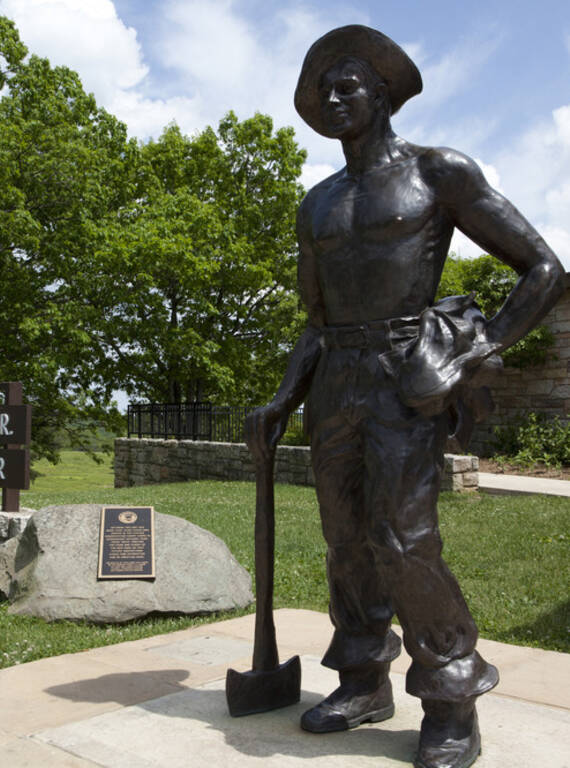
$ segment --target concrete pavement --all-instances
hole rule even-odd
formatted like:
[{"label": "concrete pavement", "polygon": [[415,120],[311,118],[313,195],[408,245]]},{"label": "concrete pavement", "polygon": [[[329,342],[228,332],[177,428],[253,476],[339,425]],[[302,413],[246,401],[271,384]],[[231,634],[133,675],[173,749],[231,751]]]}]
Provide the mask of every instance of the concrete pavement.
[{"label": "concrete pavement", "polygon": [[561,479],[537,477],[530,477],[518,475],[499,474],[479,472],[478,490],[482,492],[503,495],[528,494],[540,494],[566,497],[570,497],[570,481]]},{"label": "concrete pavement", "polygon": [[[411,765],[422,713],[419,701],[404,692],[404,674],[409,662],[405,652],[392,666],[397,715],[388,722],[365,725],[348,732],[318,736],[301,731],[298,725],[299,714],[336,686],[336,675],[318,663],[332,635],[328,615],[309,611],[284,609],[276,612],[278,640],[283,661],[296,653],[302,656],[303,677],[301,702],[297,705],[261,715],[232,719],[227,712],[224,687],[227,666],[241,671],[250,669],[254,616],[248,616],[169,634],[69,655],[49,658],[0,671],[0,764],[5,768],[95,768],[214,768],[250,768],[257,765],[272,768],[305,768],[309,759],[312,768],[404,768]],[[570,768],[570,655],[479,640],[481,654],[500,668],[501,682],[496,690],[480,699],[479,708],[484,750],[477,768]]]}]

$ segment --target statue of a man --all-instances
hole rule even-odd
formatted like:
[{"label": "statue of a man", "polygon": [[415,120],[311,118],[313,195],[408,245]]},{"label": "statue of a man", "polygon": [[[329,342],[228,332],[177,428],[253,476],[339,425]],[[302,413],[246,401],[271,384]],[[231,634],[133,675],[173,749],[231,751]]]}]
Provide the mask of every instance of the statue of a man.
[{"label": "statue of a man", "polygon": [[[313,45],[305,58],[295,96],[295,107],[307,123],[323,136],[340,139],[347,166],[313,188],[303,200],[298,216],[300,290],[310,321],[293,352],[283,382],[271,403],[251,414],[246,427],[250,449],[259,456],[271,452],[285,429],[289,413],[307,398],[305,409],[327,556],[331,618],[336,630],[322,664],[339,671],[340,687],[301,718],[302,728],[319,733],[342,730],[393,716],[394,708],[388,668],[400,651],[400,640],[389,626],[396,613],[412,663],[407,675],[407,692],[422,699],[423,715],[416,768],[467,768],[481,753],[475,699],[498,683],[498,672],[475,651],[477,630],[457,583],[443,561],[436,507],[447,437],[481,404],[475,385],[500,352],[526,334],[554,304],[562,291],[563,268],[551,250],[512,204],[489,186],[475,162],[452,149],[415,146],[393,134],[389,117],[423,88],[419,71],[403,50],[381,33],[363,26],[346,26],[326,34]],[[433,304],[454,227],[517,271],[521,277],[499,313],[487,322],[470,295]]]}]

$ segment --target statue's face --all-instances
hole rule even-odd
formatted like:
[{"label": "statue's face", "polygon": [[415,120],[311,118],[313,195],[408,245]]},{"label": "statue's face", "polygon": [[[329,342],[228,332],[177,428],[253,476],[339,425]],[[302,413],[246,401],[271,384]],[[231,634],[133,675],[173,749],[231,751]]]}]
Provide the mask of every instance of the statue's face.
[{"label": "statue's face", "polygon": [[357,137],[370,127],[382,102],[378,97],[378,83],[373,82],[366,68],[354,59],[342,59],[324,73],[319,84],[321,114],[329,137],[349,140]]}]

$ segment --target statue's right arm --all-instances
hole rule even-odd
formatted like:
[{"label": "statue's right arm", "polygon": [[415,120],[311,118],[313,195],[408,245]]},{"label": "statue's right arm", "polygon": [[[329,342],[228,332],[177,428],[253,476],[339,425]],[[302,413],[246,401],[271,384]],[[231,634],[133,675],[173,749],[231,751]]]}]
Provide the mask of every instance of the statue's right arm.
[{"label": "statue's right arm", "polygon": [[325,316],[323,303],[318,281],[316,259],[311,243],[308,215],[311,194],[302,202],[297,219],[297,233],[299,245],[298,282],[301,297],[307,309],[309,323],[297,342],[289,359],[284,377],[274,397],[268,405],[256,409],[247,416],[245,426],[246,442],[254,457],[265,458],[272,452],[285,431],[289,415],[302,403],[308,392],[322,349],[321,339]]}]

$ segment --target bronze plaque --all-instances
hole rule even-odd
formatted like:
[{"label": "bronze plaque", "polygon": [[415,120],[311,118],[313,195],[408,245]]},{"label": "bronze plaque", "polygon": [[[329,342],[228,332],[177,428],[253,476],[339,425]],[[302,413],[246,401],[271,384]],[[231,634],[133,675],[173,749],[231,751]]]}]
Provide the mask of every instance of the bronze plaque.
[{"label": "bronze plaque", "polygon": [[154,507],[103,507],[101,518],[98,575],[98,579],[118,579],[155,578],[154,559]]},{"label": "bronze plaque", "polygon": [[0,488],[25,490],[29,489],[29,451],[25,449],[19,449],[0,449]]}]

